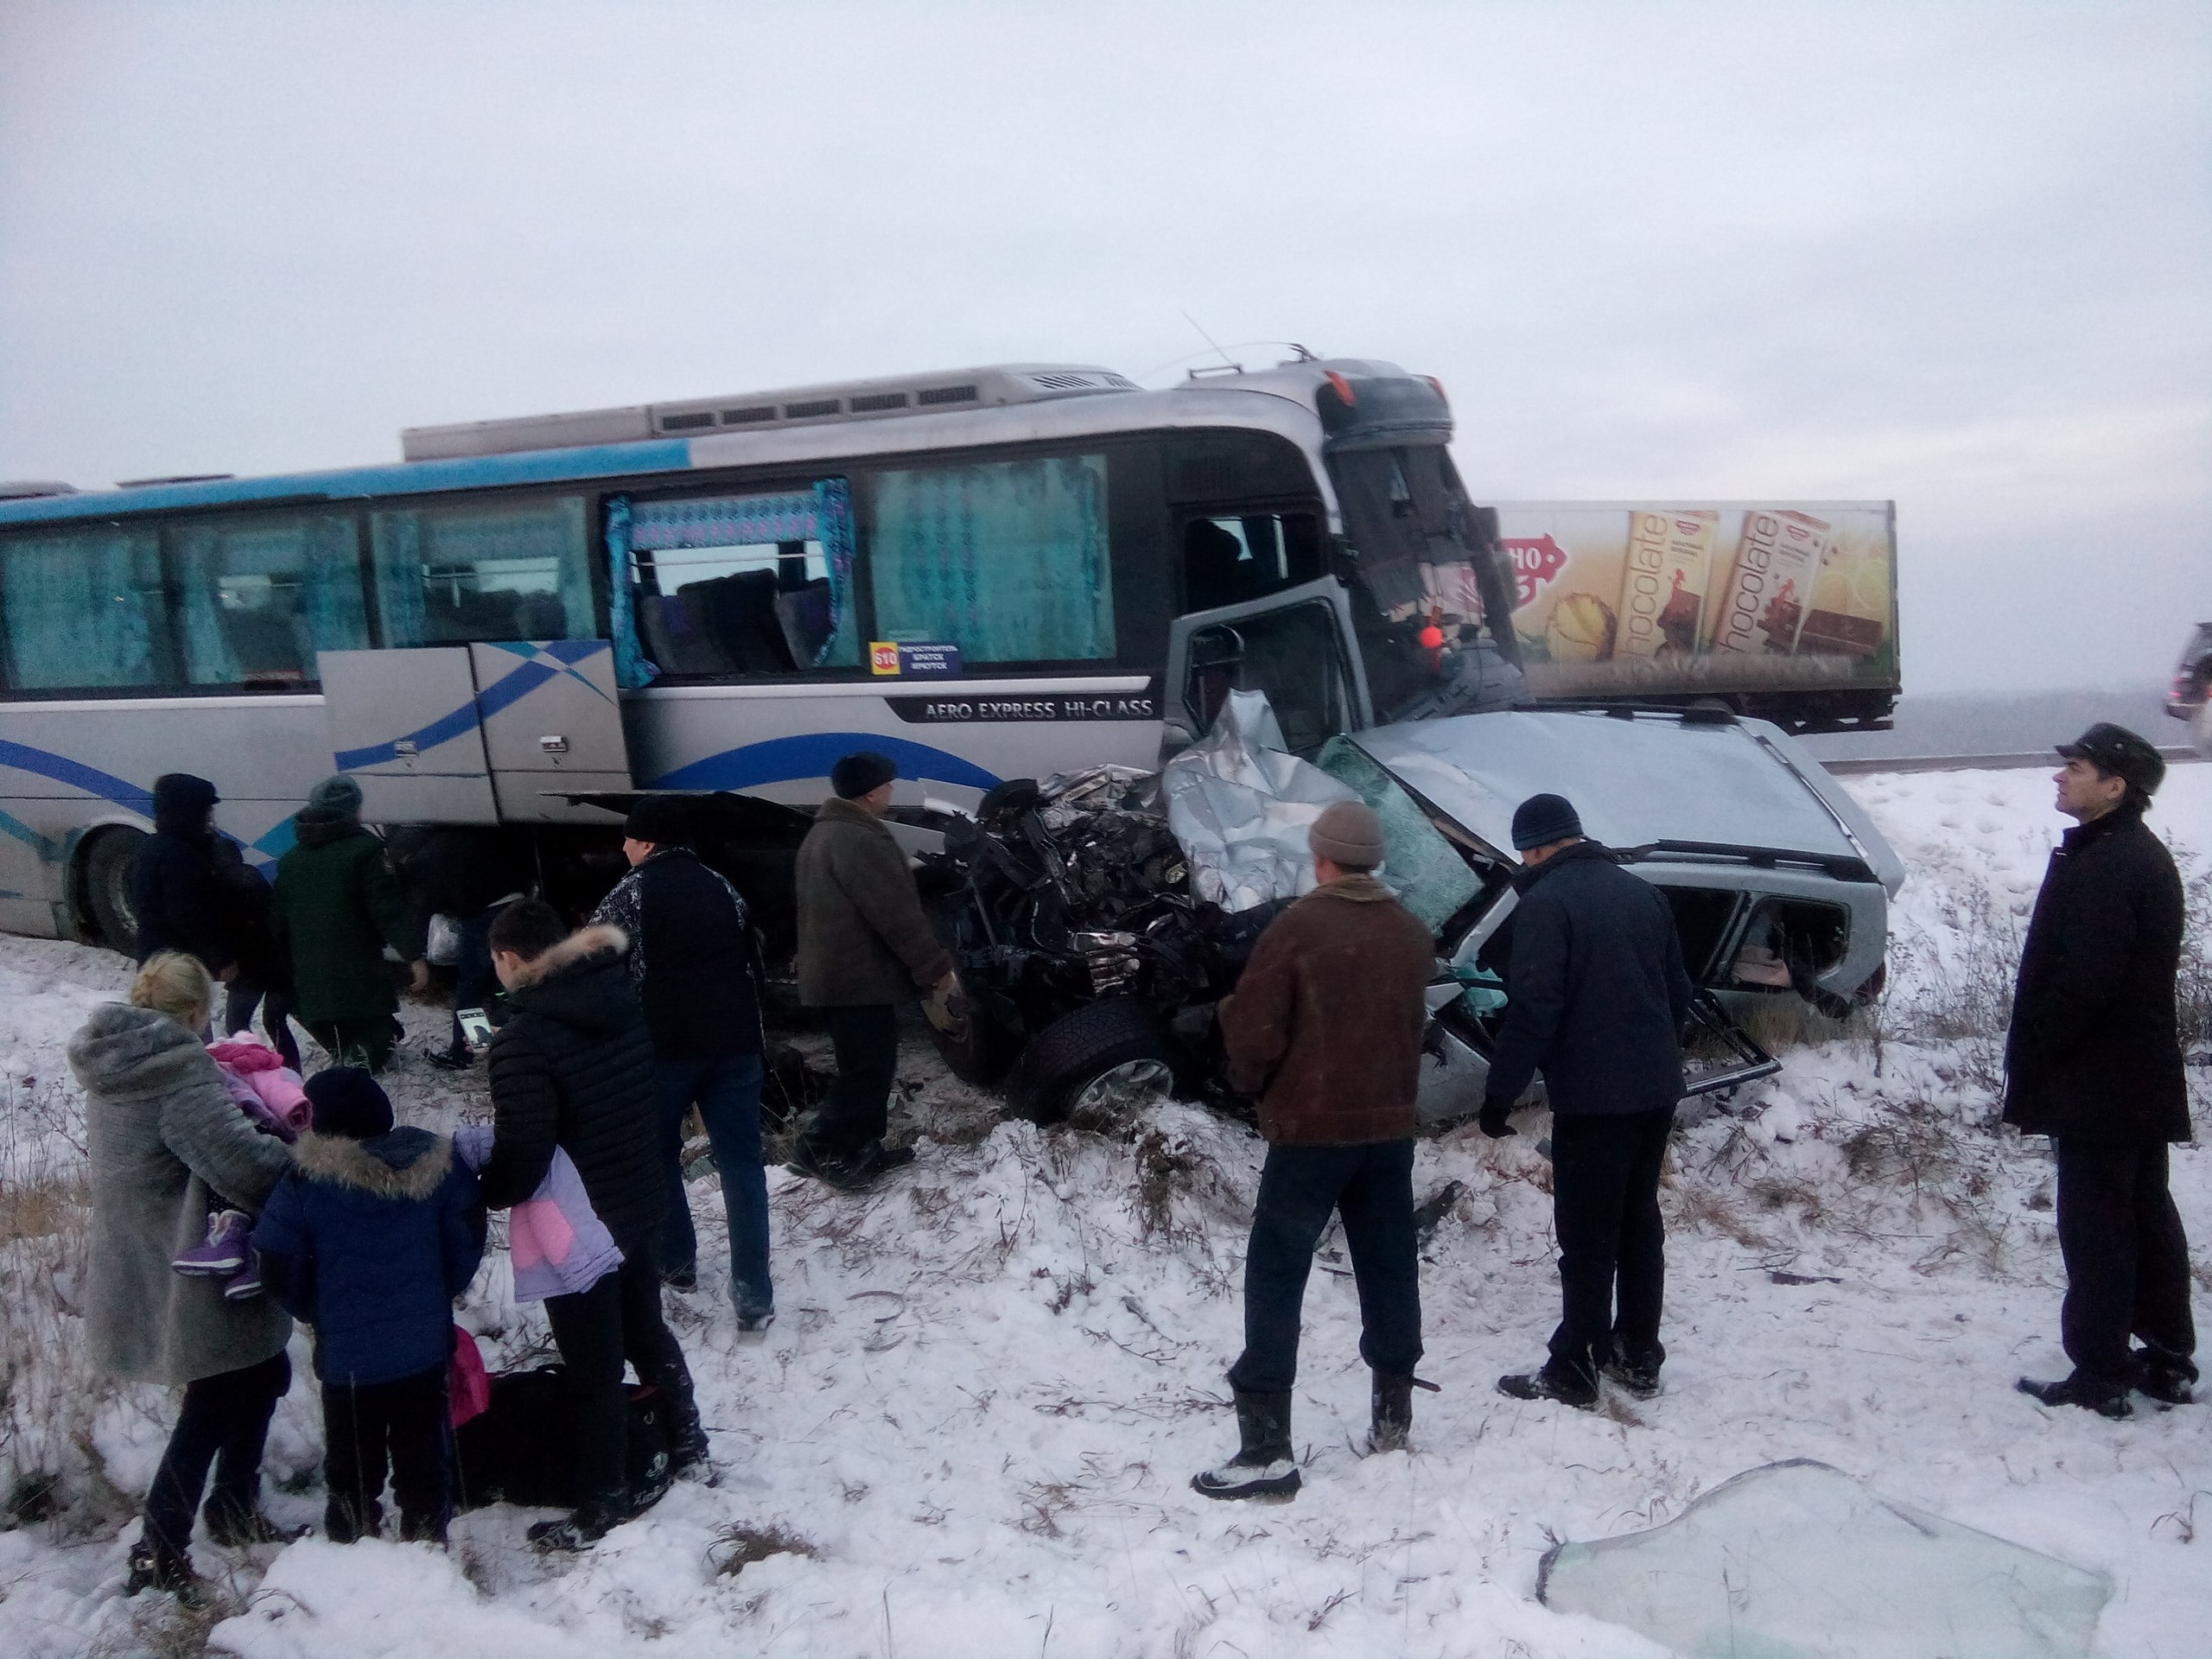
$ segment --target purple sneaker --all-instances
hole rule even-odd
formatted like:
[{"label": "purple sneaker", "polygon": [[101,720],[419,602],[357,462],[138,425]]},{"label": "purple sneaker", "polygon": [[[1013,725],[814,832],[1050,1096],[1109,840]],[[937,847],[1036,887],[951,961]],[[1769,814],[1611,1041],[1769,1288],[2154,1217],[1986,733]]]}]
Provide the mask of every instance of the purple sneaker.
[{"label": "purple sneaker", "polygon": [[246,1262],[227,1281],[223,1288],[226,1300],[236,1301],[249,1300],[264,1294],[259,1269],[257,1254],[249,1248]]},{"label": "purple sneaker", "polygon": [[227,1276],[246,1266],[251,1258],[251,1218],[243,1211],[225,1209],[211,1216],[205,1241],[174,1259],[172,1265],[175,1271],[187,1275]]}]

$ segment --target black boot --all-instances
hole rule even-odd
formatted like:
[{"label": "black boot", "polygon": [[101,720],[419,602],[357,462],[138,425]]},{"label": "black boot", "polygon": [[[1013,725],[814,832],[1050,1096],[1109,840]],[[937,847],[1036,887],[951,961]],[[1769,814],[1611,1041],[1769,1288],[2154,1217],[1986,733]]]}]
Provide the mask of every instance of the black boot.
[{"label": "black boot", "polygon": [[1617,1351],[1601,1364],[1601,1374],[1638,1400],[1649,1400],[1660,1392],[1660,1359],[1631,1358]]},{"label": "black boot", "polygon": [[1499,1378],[1497,1388],[1502,1395],[1525,1401],[1552,1400],[1584,1410],[1595,1407],[1599,1395],[1595,1374],[1586,1368],[1552,1358],[1535,1373],[1507,1375]]},{"label": "black boot", "polygon": [[1293,1496],[1300,1489],[1301,1477],[1294,1458],[1290,1435],[1291,1395],[1287,1393],[1262,1395],[1238,1390],[1234,1397],[1241,1443],[1237,1454],[1224,1464],[1192,1477],[1192,1489],[1210,1497],[1224,1499]]},{"label": "black boot", "polygon": [[219,1545],[234,1548],[271,1543],[289,1543],[307,1536],[313,1529],[284,1527],[274,1522],[257,1505],[246,1506],[211,1499],[202,1510],[210,1540]]},{"label": "black boot", "polygon": [[688,1392],[677,1395],[671,1392],[670,1411],[670,1473],[673,1479],[684,1480],[712,1487],[719,1484],[719,1472],[712,1462],[709,1440],[693,1395]]},{"label": "black boot", "polygon": [[2066,1378],[2051,1382],[2039,1382],[2022,1376],[2016,1384],[2018,1390],[2032,1396],[2046,1406],[2078,1406],[2114,1421],[2126,1421],[2133,1416],[2133,1406],[2129,1397],[2129,1384],[2100,1382],[2076,1370]]},{"label": "black boot", "polygon": [[181,1607],[195,1611],[203,1611],[213,1605],[212,1592],[207,1583],[194,1573],[188,1557],[161,1549],[149,1541],[143,1540],[129,1552],[125,1596],[132,1596],[150,1588],[172,1595]]},{"label": "black boot", "polygon": [[531,1548],[543,1554],[576,1554],[590,1549],[614,1526],[628,1517],[632,1506],[626,1496],[619,1503],[612,1500],[589,1503],[581,1505],[570,1515],[559,1520],[537,1522],[529,1528],[525,1537]]},{"label": "black boot", "polygon": [[2134,1351],[2132,1356],[2135,1367],[2134,1388],[2165,1407],[2193,1403],[2193,1389],[2198,1376],[2197,1369],[2191,1359],[2146,1344]]},{"label": "black boot", "polygon": [[1410,1430],[1412,1410],[1412,1395],[1416,1381],[1410,1374],[1394,1375],[1376,1372],[1372,1376],[1370,1429],[1367,1449],[1371,1453],[1402,1451],[1407,1447]]}]

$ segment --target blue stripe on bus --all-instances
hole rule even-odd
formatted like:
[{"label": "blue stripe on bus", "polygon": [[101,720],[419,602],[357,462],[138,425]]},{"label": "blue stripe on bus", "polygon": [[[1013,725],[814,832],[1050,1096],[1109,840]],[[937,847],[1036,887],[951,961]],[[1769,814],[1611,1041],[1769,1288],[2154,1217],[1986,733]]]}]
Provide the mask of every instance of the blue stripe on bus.
[{"label": "blue stripe on bus", "polygon": [[150,791],[120,778],[56,753],[6,740],[0,740],[0,765],[23,770],[101,798],[151,818],[154,807]]},{"label": "blue stripe on bus", "polygon": [[862,732],[830,732],[789,736],[740,747],[684,766],[652,781],[647,787],[669,790],[741,790],[773,782],[827,777],[838,758],[858,750],[871,750],[886,755],[898,765],[902,776],[932,779],[988,791],[1002,780],[964,758],[907,739]]},{"label": "blue stripe on bus", "polygon": [[487,457],[423,461],[330,472],[149,486],[125,491],[103,491],[0,502],[0,524],[112,518],[178,509],[240,505],[283,498],[320,497],[334,501],[681,470],[691,467],[690,443],[681,440],[648,440],[632,443],[592,446]]},{"label": "blue stripe on bus", "polygon": [[[54,753],[10,741],[0,739],[0,766],[25,771],[66,785],[150,818],[154,809],[150,791],[117,776]],[[0,834],[24,842],[36,849],[43,861],[60,862],[66,842],[49,837],[4,811],[0,811]],[[258,852],[272,861],[292,846],[296,836],[293,820],[289,817],[251,844],[225,831],[218,831],[248,852]],[[0,898],[22,896],[0,892]]]}]

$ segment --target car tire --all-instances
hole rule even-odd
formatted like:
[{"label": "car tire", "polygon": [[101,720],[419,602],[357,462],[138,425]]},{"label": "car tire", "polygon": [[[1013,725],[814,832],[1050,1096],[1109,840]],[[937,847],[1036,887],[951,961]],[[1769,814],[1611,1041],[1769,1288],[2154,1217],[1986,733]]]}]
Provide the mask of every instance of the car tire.
[{"label": "car tire", "polygon": [[972,1005],[963,1037],[956,1039],[932,1025],[929,1027],[941,1059],[959,1081],[980,1087],[994,1086],[1004,1076],[1018,1046],[1015,1039]]},{"label": "car tire", "polygon": [[1111,1109],[1115,1097],[1165,1093],[1181,1080],[1172,1041],[1148,1008],[1130,998],[1115,998],[1080,1007],[1044,1029],[1022,1051],[1006,1077],[1004,1088],[1007,1115],[1044,1123],[1062,1122],[1079,1103]]},{"label": "car tire", "polygon": [[98,935],[97,942],[127,956],[136,956],[137,942],[137,923],[130,900],[131,875],[138,851],[148,839],[143,832],[124,826],[105,830],[93,838],[81,857],[84,906]]}]

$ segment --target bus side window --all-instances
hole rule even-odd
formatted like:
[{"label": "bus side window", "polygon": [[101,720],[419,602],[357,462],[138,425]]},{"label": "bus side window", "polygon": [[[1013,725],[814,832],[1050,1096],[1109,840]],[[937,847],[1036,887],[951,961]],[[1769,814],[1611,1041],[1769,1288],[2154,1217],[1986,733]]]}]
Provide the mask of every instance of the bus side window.
[{"label": "bus side window", "polygon": [[583,498],[564,496],[492,504],[378,511],[372,515],[372,541],[382,645],[389,649],[464,642],[600,638],[595,623]]},{"label": "bus side window", "polygon": [[1183,543],[1184,610],[1195,613],[1236,604],[1315,579],[1324,573],[1317,517],[1311,512],[1258,512],[1195,518],[1185,523]]},{"label": "bus side window", "polygon": [[48,531],[6,539],[0,579],[0,607],[4,607],[9,684],[18,690],[140,687],[167,683],[174,679],[168,605],[161,574],[158,539],[154,529],[102,525],[83,530]]},{"label": "bus side window", "polygon": [[828,486],[754,495],[645,501],[632,508],[629,527],[632,608],[642,651],[661,672],[671,676],[720,678],[789,674],[859,665],[858,635],[849,619],[849,556],[832,573],[830,547],[850,548],[850,520],[842,482],[832,491]]},{"label": "bus side window", "polygon": [[870,482],[865,522],[877,639],[887,641],[949,644],[959,648],[963,664],[1097,661],[1116,656],[1116,635],[1108,507],[1108,456],[1087,453],[1010,461],[940,464],[880,472]]},{"label": "bus side window", "polygon": [[186,680],[194,685],[303,684],[316,679],[316,652],[365,649],[369,644],[354,521],[348,514],[285,514],[226,524],[194,523],[175,526],[168,532],[170,560],[179,594]]}]

